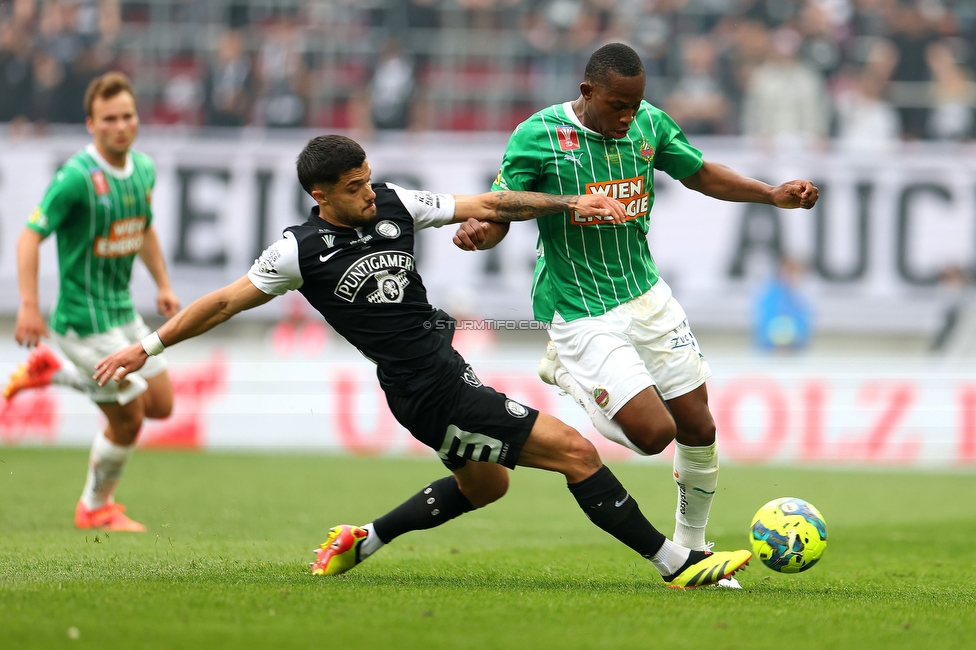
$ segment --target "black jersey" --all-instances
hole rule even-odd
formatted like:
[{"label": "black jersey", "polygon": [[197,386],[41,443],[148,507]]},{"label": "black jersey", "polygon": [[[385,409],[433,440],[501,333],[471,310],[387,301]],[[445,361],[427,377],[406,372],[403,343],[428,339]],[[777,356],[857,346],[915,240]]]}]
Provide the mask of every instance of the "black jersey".
[{"label": "black jersey", "polygon": [[265,293],[280,295],[291,289],[299,290],[338,332],[377,365],[377,375],[384,390],[400,395],[422,390],[457,374],[458,366],[462,363],[451,347],[450,316],[431,306],[413,257],[415,232],[423,227],[444,225],[454,217],[454,196],[405,190],[391,184],[375,184],[377,217],[370,225],[359,228],[345,228],[332,225],[319,217],[317,206],[304,224],[286,228],[283,238],[264,251],[247,275]]}]

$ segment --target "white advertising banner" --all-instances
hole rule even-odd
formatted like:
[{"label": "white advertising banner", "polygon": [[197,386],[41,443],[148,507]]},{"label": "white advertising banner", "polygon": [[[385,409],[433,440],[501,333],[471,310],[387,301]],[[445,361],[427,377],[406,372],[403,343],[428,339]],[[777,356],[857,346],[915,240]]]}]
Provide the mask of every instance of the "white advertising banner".
[{"label": "white advertising banner", "polygon": [[[715,376],[707,383],[723,462],[953,468],[976,468],[976,371],[941,361],[854,360],[752,357],[710,359]],[[189,342],[168,352],[176,397],[173,416],[164,421],[147,421],[140,438],[141,446],[195,449],[305,450],[379,456],[433,455],[394,420],[376,380],[374,367],[349,346],[330,339],[312,320],[296,328],[286,321],[272,329],[265,341],[225,342],[214,345]],[[543,346],[493,347],[490,334],[464,336],[458,344],[483,381],[519,401],[559,417],[592,439],[606,461],[636,460],[638,456],[596,434],[583,411],[569,398],[539,380],[534,369]],[[0,406],[0,445],[54,445],[87,446],[104,423],[95,406],[81,395],[60,387],[24,391]],[[23,357],[10,346],[5,346],[4,360]],[[13,361],[0,363],[0,377],[13,370]],[[670,448],[653,462],[671,462]]]},{"label": "white advertising banner", "polygon": [[[794,178],[811,178],[821,187],[821,203],[812,211],[783,211],[761,205],[722,203],[688,190],[662,173],[656,176],[657,194],[649,240],[659,266],[695,325],[746,327],[757,286],[772,272],[772,260],[781,254],[803,261],[808,271],[802,286],[814,302],[816,326],[829,329],[921,333],[935,331],[950,295],[938,282],[946,268],[976,268],[976,154],[972,148],[913,146],[881,156],[814,152],[760,152],[740,140],[694,140],[708,158],[774,184]],[[179,134],[143,134],[137,147],[155,157],[158,172],[154,200],[155,220],[178,294],[186,302],[241,276],[262,249],[288,225],[304,220],[312,201],[302,193],[295,176],[294,161],[309,134],[286,134],[277,139],[247,132],[235,137],[205,139]],[[528,293],[534,258],[536,227],[526,223],[513,225],[508,238],[494,251],[471,254],[458,251],[451,243],[453,227],[424,232],[418,240],[418,263],[434,303],[456,313],[498,318],[530,318]],[[408,187],[467,194],[486,191],[497,171],[505,143],[505,135],[459,137],[431,134],[363,142],[377,180],[389,180]],[[15,244],[19,233],[59,163],[88,141],[80,136],[0,142],[0,313],[14,314],[17,307]],[[56,290],[56,262],[52,242],[42,248],[42,303],[50,305]],[[149,275],[137,265],[136,296],[140,308],[150,313],[155,299]],[[275,318],[285,313],[279,300],[259,310],[257,314]]]}]

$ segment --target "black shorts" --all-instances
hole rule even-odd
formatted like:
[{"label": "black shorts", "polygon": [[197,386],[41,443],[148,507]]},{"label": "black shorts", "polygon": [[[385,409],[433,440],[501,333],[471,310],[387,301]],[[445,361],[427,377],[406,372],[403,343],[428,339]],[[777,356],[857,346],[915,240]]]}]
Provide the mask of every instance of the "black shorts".
[{"label": "black shorts", "polygon": [[394,416],[418,440],[436,451],[447,468],[453,471],[464,466],[468,460],[496,463],[512,469],[516,466],[522,448],[538,416],[538,411],[517,402],[481,383],[470,365],[464,365],[458,375],[451,377],[438,388],[410,395],[387,394],[387,400]]}]

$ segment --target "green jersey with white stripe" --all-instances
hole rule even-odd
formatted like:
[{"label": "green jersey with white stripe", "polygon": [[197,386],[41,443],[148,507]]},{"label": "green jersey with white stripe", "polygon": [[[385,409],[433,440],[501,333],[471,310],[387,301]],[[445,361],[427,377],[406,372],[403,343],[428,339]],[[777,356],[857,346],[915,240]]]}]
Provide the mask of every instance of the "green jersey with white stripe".
[{"label": "green jersey with white stripe", "polygon": [[155,179],[154,163],[144,154],[130,150],[124,169],[115,168],[104,160],[92,144],[71,158],[57,171],[40,204],[26,225],[44,237],[56,232],[60,279],[59,294],[50,318],[51,329],[62,335],[71,329],[81,337],[101,333],[134,320],[136,314],[129,290],[129,284],[134,260],[142,245],[145,230],[152,222],[151,197]]},{"label": "green jersey with white stripe", "polygon": [[598,316],[648,291],[658,281],[658,271],[648,247],[649,214],[654,202],[654,168],[662,170],[677,180],[695,173],[702,166],[702,152],[691,146],[677,124],[665,112],[643,101],[626,137],[610,140],[582,125],[569,102],[543,109],[518,126],[509,141],[500,172],[491,189],[532,191],[568,195],[600,192],[623,202],[629,220],[622,224],[566,212],[539,218],[538,258],[532,290],[533,308],[537,320],[551,321],[555,312],[568,321],[587,316]]}]

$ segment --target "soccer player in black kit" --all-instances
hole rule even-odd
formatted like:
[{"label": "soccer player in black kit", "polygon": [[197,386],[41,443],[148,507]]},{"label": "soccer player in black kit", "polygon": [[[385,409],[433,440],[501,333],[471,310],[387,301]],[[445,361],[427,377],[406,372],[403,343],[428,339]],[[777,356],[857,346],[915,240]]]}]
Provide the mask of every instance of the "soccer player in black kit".
[{"label": "soccer player in black kit", "polygon": [[601,461],[593,445],[572,428],[553,417],[519,403],[483,384],[451,345],[453,319],[430,305],[413,257],[414,233],[423,228],[467,221],[516,221],[567,210],[622,222],[626,217],[621,204],[602,195],[563,196],[523,192],[491,192],[473,197],[407,190],[388,183],[370,184],[371,171],[362,147],[348,137],[329,135],[311,139],[297,161],[299,182],[317,203],[306,223],[285,229],[283,238],[268,247],[244,277],[193,302],[144,340],[100,361],[94,376],[101,383],[121,379],[167,347],[205,332],[243,310],[256,307],[290,290],[299,290],[336,330],[377,365],[377,376],[394,416],[412,435],[436,452],[452,474],[431,483],[395,509],[364,526],[340,525],[331,529],[312,566],[313,574],[342,574],[403,533],[431,528],[503,497],[508,487],[508,471],[518,465],[556,471],[565,476],[571,493],[592,522],[653,563],[669,587],[688,588],[712,584],[742,568],[752,556],[748,551],[700,552],[674,544],[648,522],[629,493]]}]

